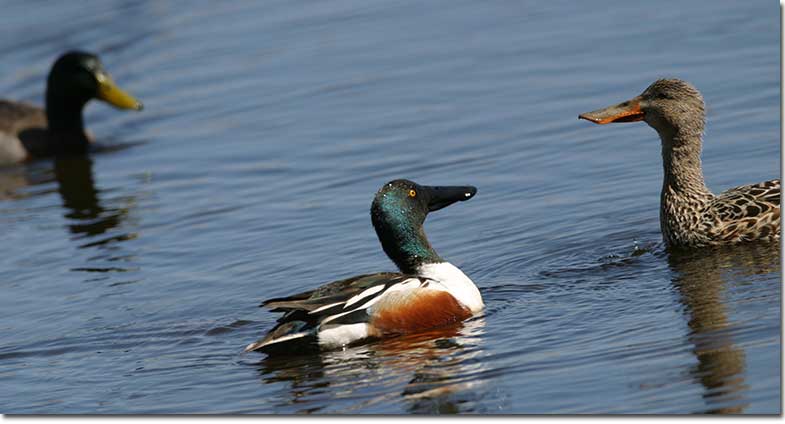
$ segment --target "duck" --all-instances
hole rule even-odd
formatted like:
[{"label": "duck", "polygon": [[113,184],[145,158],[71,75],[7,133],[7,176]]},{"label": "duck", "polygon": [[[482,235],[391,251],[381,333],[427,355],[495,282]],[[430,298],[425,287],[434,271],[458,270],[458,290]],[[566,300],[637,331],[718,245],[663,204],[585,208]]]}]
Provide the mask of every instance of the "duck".
[{"label": "duck", "polygon": [[664,175],[660,201],[660,226],[663,238],[667,246],[688,248],[731,244],[750,241],[775,241],[780,239],[780,180],[776,179],[732,188],[716,195],[706,186],[701,165],[701,154],[705,124],[705,108],[703,95],[691,84],[678,78],[659,79],[647,87],[640,95],[618,104],[579,115],[579,119],[587,120],[596,124],[643,121],[656,130],[661,141]]},{"label": "duck", "polygon": [[245,352],[256,351],[270,355],[289,354],[338,349],[378,339],[454,325],[481,312],[485,306],[480,291],[470,278],[457,267],[441,258],[432,247],[424,231],[423,225],[427,215],[455,203],[473,198],[478,190],[472,186],[426,186],[404,179],[389,181],[375,194],[370,210],[372,223],[384,251],[400,271],[360,275],[331,282],[315,289],[285,297],[266,300],[260,306],[283,313],[273,328],[263,337],[245,348]]},{"label": "duck", "polygon": [[61,55],[53,64],[47,78],[45,101],[45,108],[41,108],[28,103],[0,99],[0,165],[7,165],[19,163],[41,157],[74,154],[85,154],[93,140],[85,131],[82,114],[85,105],[92,99],[98,99],[120,109],[143,110],[142,103],[117,86],[96,55],[81,51],[70,51]]}]

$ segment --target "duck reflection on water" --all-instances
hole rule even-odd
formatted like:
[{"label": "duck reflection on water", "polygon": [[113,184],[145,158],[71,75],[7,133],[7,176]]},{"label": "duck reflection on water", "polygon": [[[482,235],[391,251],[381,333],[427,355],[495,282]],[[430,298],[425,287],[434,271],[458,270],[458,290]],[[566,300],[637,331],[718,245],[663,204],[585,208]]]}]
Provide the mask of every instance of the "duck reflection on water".
[{"label": "duck reflection on water", "polygon": [[54,171],[58,186],[58,191],[61,197],[64,210],[64,217],[72,222],[68,226],[70,232],[75,235],[94,236],[102,234],[118,225],[127,212],[126,210],[109,211],[102,206],[99,196],[99,191],[95,186],[93,174],[93,162],[88,156],[67,156],[54,159]]},{"label": "duck reflection on water", "polygon": [[[257,364],[264,384],[289,382],[289,390],[277,401],[280,407],[301,405],[300,413],[321,413],[330,412],[353,413],[373,405],[404,402],[409,412],[426,414],[472,412],[475,404],[488,390],[481,376],[485,368],[481,358],[484,352],[482,347],[485,319],[481,316],[456,325],[380,341],[339,351],[326,352],[287,358],[270,356],[263,359]],[[344,404],[341,410],[323,410]],[[328,392],[332,394],[329,400],[320,396]]]},{"label": "duck reflection on water", "polygon": [[697,251],[687,251],[675,250],[668,253],[668,264],[673,273],[672,281],[680,296],[689,329],[688,338],[693,347],[693,352],[698,362],[691,370],[691,375],[705,388],[703,396],[708,409],[702,412],[726,414],[743,413],[749,402],[743,397],[748,388],[745,381],[747,368],[745,351],[735,339],[740,324],[731,318],[727,300],[730,288],[724,276],[728,273],[735,273],[745,277],[752,277],[757,274],[780,273],[779,246],[778,242],[754,242],[733,246],[718,247]]}]

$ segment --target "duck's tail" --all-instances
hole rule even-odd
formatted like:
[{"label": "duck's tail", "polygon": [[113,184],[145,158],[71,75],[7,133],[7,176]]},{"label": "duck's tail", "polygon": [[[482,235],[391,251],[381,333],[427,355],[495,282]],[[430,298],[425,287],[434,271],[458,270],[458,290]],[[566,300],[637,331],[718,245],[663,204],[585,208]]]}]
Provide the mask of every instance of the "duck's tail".
[{"label": "duck's tail", "polygon": [[243,352],[258,351],[269,354],[272,353],[303,353],[318,350],[318,343],[315,328],[308,323],[301,321],[289,321],[281,324],[277,326],[264,337],[257,341],[248,345]]}]

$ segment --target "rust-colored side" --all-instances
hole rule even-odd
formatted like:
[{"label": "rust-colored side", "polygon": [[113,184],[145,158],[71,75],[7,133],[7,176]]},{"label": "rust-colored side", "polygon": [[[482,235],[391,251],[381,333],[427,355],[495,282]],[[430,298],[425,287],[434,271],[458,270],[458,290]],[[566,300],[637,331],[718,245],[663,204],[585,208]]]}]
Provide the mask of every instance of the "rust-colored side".
[{"label": "rust-colored side", "polygon": [[453,296],[444,291],[419,289],[401,293],[389,294],[389,298],[374,307],[370,324],[377,331],[383,335],[388,334],[404,334],[444,326],[461,321],[471,316],[470,311],[459,303]]}]

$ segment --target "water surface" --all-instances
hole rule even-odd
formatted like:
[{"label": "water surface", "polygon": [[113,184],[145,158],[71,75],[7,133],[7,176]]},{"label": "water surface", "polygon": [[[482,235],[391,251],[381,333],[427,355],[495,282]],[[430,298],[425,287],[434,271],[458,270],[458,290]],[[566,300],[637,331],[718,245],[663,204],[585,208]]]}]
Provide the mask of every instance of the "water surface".
[{"label": "water surface", "polygon": [[[778,245],[756,244],[697,252],[667,252],[660,241],[658,211],[662,168],[657,134],[643,123],[598,127],[577,119],[577,114],[631,98],[658,77],[675,76],[693,82],[703,93],[709,107],[703,170],[713,191],[775,178],[780,172],[779,8],[773,1],[656,2],[370,2],[349,0],[322,2],[267,1],[234,3],[86,1],[78,5],[7,1],[0,16],[0,94],[40,104],[47,70],[58,53],[73,48],[96,51],[115,80],[146,103],[142,113],[120,112],[98,103],[87,106],[85,121],[103,146],[88,158],[48,160],[0,170],[0,290],[0,411],[7,413],[780,413],[781,260]],[[396,177],[428,184],[471,184],[480,188],[476,198],[430,215],[426,228],[435,250],[465,271],[480,286],[488,311],[460,326],[314,356],[279,359],[240,352],[274,323],[277,316],[256,307],[261,300],[304,290],[358,273],[394,270],[374,235],[367,210],[375,190]]]}]

